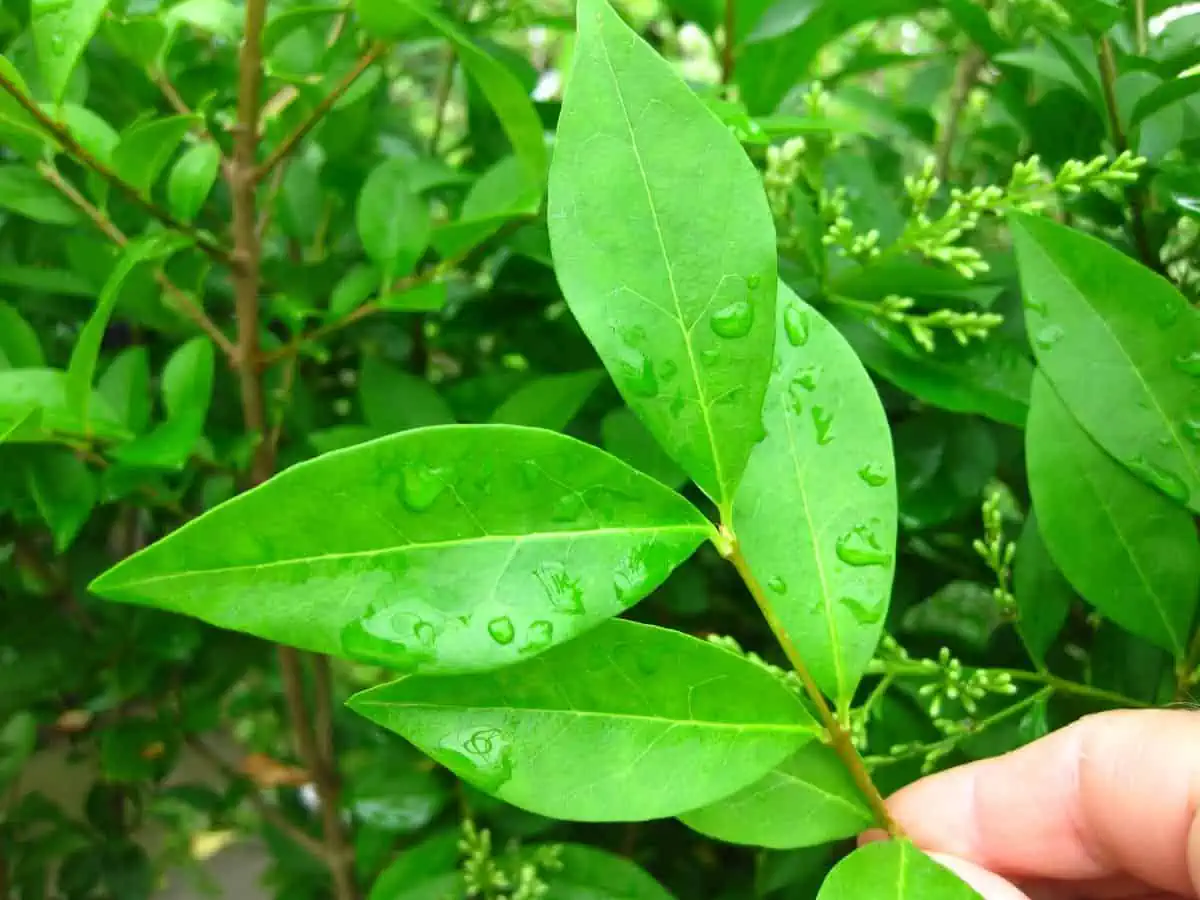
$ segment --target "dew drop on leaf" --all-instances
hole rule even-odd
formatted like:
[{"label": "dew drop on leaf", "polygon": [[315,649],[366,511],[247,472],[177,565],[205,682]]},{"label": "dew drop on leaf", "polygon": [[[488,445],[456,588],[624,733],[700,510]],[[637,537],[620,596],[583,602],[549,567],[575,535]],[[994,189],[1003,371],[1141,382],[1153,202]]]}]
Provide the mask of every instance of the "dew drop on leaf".
[{"label": "dew drop on leaf", "polygon": [[793,304],[787,307],[784,312],[784,330],[790,344],[794,347],[801,347],[807,343],[809,336],[810,326],[807,314],[798,307]]},{"label": "dew drop on leaf", "polygon": [[523,484],[527,489],[533,489],[537,487],[542,477],[542,472],[539,465],[535,461],[527,459],[523,461],[520,467],[520,477]]},{"label": "dew drop on leaf", "polygon": [[658,381],[652,364],[645,354],[633,347],[626,345],[620,351],[618,361],[622,384],[635,395],[650,398],[658,395]]},{"label": "dew drop on leaf", "polygon": [[1189,492],[1186,482],[1176,474],[1142,456],[1138,456],[1125,464],[1129,470],[1157,488],[1163,493],[1177,502],[1184,503],[1188,502]]},{"label": "dew drop on leaf", "polygon": [[419,643],[430,648],[435,643],[437,633],[435,628],[430,622],[423,620],[418,620],[413,626],[413,634]]},{"label": "dew drop on leaf", "polygon": [[1061,326],[1050,324],[1038,331],[1035,338],[1035,343],[1037,347],[1044,350],[1048,350],[1055,346],[1061,339],[1064,335],[1064,331]]},{"label": "dew drop on leaf", "polygon": [[803,411],[806,392],[804,391],[793,381],[789,386],[787,397],[788,407],[793,415],[800,415]]},{"label": "dew drop on leaf", "polygon": [[438,756],[443,758],[450,768],[465,779],[487,792],[494,792],[512,777],[512,740],[510,735],[498,728],[475,728],[448,735],[438,746]]},{"label": "dew drop on leaf", "polygon": [[551,518],[553,522],[564,523],[575,522],[581,518],[585,509],[584,501],[578,493],[569,493],[561,496],[555,504],[551,513]]},{"label": "dew drop on leaf", "polygon": [[509,617],[505,616],[501,616],[493,619],[488,622],[487,628],[489,635],[497,644],[504,645],[511,644],[515,638],[515,628],[513,623]]},{"label": "dew drop on leaf", "polygon": [[771,591],[777,594],[784,594],[788,588],[785,580],[780,576],[776,575],[771,577],[767,580],[766,585]]},{"label": "dew drop on leaf", "polygon": [[822,407],[814,406],[812,409],[812,419],[814,426],[818,445],[823,446],[828,445],[833,439],[832,427],[833,423],[833,419],[832,415],[827,413]]},{"label": "dew drop on leaf", "polygon": [[648,542],[630,551],[618,564],[615,570],[613,581],[617,599],[623,606],[630,606],[646,595],[652,587],[664,579],[670,570],[662,553],[654,542]]},{"label": "dew drop on leaf", "polygon": [[883,615],[883,604],[878,603],[870,607],[854,597],[845,596],[841,598],[839,602],[848,609],[856,621],[861,625],[871,625],[877,623]]},{"label": "dew drop on leaf", "polygon": [[1045,316],[1047,312],[1047,307],[1045,302],[1026,296],[1023,304],[1025,308],[1041,316]]},{"label": "dew drop on leaf", "polygon": [[413,512],[424,512],[432,506],[446,487],[446,470],[418,465],[409,465],[404,467],[402,475],[403,482],[402,495],[404,505]]},{"label": "dew drop on leaf", "polygon": [[1194,418],[1190,418],[1181,423],[1181,429],[1186,438],[1194,444],[1200,445],[1200,419]]},{"label": "dew drop on leaf", "polygon": [[714,365],[720,358],[720,351],[714,348],[711,348],[701,351],[701,360],[707,365]]},{"label": "dew drop on leaf", "polygon": [[663,362],[660,370],[662,379],[668,381],[674,378],[678,371],[678,365],[672,360],[668,359]]},{"label": "dew drop on leaf", "polygon": [[795,373],[792,384],[799,387],[807,391],[815,391],[821,371],[819,366],[807,366]]},{"label": "dew drop on leaf", "polygon": [[873,487],[877,487],[885,485],[888,480],[887,475],[878,467],[871,464],[867,464],[860,468],[857,473],[860,479],[866,484]]},{"label": "dew drop on leaf", "polygon": [[433,624],[420,618],[414,613],[385,607],[377,610],[369,609],[362,617],[349,623],[341,632],[340,641],[344,653],[349,658],[377,664],[401,671],[415,671],[424,663],[434,661],[437,630]]},{"label": "dew drop on leaf", "polygon": [[841,561],[854,567],[883,566],[890,562],[891,556],[879,543],[873,531],[867,525],[859,525],[837,539],[835,547],[836,554]]},{"label": "dew drop on leaf", "polygon": [[1174,358],[1174,365],[1180,370],[1189,375],[1196,376],[1200,376],[1200,350],[1195,350],[1188,353],[1182,354]]},{"label": "dew drop on leaf", "polygon": [[526,641],[519,650],[524,653],[532,653],[539,652],[551,646],[553,639],[553,624],[546,620],[536,620],[530,624],[526,636]]},{"label": "dew drop on leaf", "polygon": [[757,274],[750,274],[746,280],[747,287],[752,290],[757,288],[761,283],[761,276]]},{"label": "dew drop on leaf", "polygon": [[52,35],[50,43],[52,52],[56,54],[60,54],[64,52],[64,37],[60,34],[56,33]]},{"label": "dew drop on leaf", "polygon": [[732,339],[745,337],[750,331],[753,324],[753,308],[751,304],[743,299],[730,304],[714,312],[710,318],[710,326],[713,332],[721,338]]},{"label": "dew drop on leaf", "polygon": [[584,613],[583,591],[577,578],[572,578],[563,564],[556,561],[544,561],[533,571],[550,604],[556,611],[573,615]]}]

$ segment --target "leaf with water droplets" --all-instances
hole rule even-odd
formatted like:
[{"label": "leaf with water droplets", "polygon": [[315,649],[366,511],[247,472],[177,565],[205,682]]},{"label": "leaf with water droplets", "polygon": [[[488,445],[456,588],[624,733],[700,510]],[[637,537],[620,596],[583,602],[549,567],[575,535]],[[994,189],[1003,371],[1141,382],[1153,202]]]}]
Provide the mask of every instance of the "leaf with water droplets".
[{"label": "leaf with water droplets", "polygon": [[99,577],[92,590],[113,599],[160,607],[282,643],[409,671],[453,672],[486,669],[513,663],[581,634],[645,597],[713,531],[708,521],[679,495],[600,450],[554,432],[514,426],[475,425],[420,428],[342,450],[294,467],[204,515]]},{"label": "leaf with water droplets", "polygon": [[795,693],[764,668],[712,644],[681,633],[615,619],[532,660],[494,672],[446,677],[413,676],[360,693],[348,701],[353,710],[396,732],[467,781],[509,803],[535,813],[572,821],[639,821],[677,815],[723,798],[758,780],[812,739],[818,728]]},{"label": "leaf with water droplets", "polygon": [[49,94],[49,99],[56,104],[61,102],[72,73],[96,31],[109,4],[107,0],[32,0],[30,7],[30,24],[43,83]]},{"label": "leaf with water droplets", "polygon": [[770,370],[776,274],[775,234],[759,176],[732,135],[666,63],[602,0],[583,0],[578,11],[579,34],[560,121],[549,184],[549,229],[556,272],[568,304],[625,398],[653,435],[713,500],[727,512],[751,449],[761,436],[761,404]]},{"label": "leaf with water droplets", "polygon": [[806,847],[853,836],[871,826],[874,820],[870,810],[837,754],[827,746],[814,741],[780,764],[760,780],[729,797],[680,817],[685,824],[704,835],[724,842],[779,849]]},{"label": "leaf with water droplets", "polygon": [[1200,542],[1189,512],[1155,490],[1107,455],[1084,431],[1046,378],[1036,376],[1026,437],[1029,484],[1037,516],[1038,529],[1055,564],[1079,594],[1119,626],[1182,657],[1200,590]]},{"label": "leaf with water droplets", "polygon": [[1041,217],[1013,216],[1012,225],[1026,309],[1026,320],[1040,368],[1074,417],[1095,442],[1139,477],[1173,499],[1200,514],[1200,444],[1190,438],[1184,424],[1197,415],[1200,395],[1200,317],[1190,310],[1184,296],[1168,281],[1099,240]]},{"label": "leaf with water droplets", "polygon": [[[868,375],[838,331],[781,283],[779,292],[776,352],[780,365],[769,386],[764,412],[767,437],[753,452],[734,505],[734,530],[748,564],[759,581],[770,589],[777,613],[820,687],[843,707],[848,704],[878,641],[887,607],[895,556],[897,500],[890,432],[884,411]],[[787,338],[788,322],[798,316],[807,321],[806,340],[798,346]],[[796,412],[796,390],[807,397],[804,411]]]},{"label": "leaf with water droplets", "polygon": [[906,839],[871,842],[855,850],[835,865],[821,887],[816,900],[981,900],[980,896],[956,875],[926,855]]}]

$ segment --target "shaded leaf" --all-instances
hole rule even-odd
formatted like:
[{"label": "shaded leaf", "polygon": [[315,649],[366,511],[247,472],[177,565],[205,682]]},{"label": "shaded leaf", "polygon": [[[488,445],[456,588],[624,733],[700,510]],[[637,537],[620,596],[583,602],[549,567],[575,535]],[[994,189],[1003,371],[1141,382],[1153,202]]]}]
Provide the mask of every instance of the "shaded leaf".
[{"label": "shaded leaf", "polygon": [[45,362],[39,339],[34,329],[21,315],[16,308],[4,302],[0,302],[0,367],[19,368],[41,368]]},{"label": "shaded leaf", "polygon": [[359,378],[359,396],[366,422],[380,435],[424,426],[452,424],[456,419],[447,403],[429,382],[402,370],[374,356],[367,356],[363,362]]},{"label": "shaded leaf", "polygon": [[36,222],[53,225],[77,225],[80,221],[79,210],[33,170],[19,164],[0,165],[0,207]]},{"label": "shaded leaf", "polygon": [[383,285],[389,285],[394,279],[408,274],[413,270],[429,243],[431,225],[427,203],[413,190],[408,181],[406,160],[390,159],[376,166],[367,177],[357,201],[356,223],[359,237],[368,256],[380,267]]},{"label": "shaded leaf", "polygon": [[113,167],[117,174],[144,196],[148,196],[152,187],[190,129],[201,123],[197,116],[175,116],[147,120],[134,125],[122,133],[119,142],[113,151]]},{"label": "shaded leaf", "polygon": [[1016,627],[1034,662],[1044,664],[1047,653],[1066,621],[1074,594],[1069,583],[1055,564],[1047,549],[1039,531],[1035,514],[1031,514],[1025,524],[1018,542],[1013,569],[1013,591],[1018,613]]},{"label": "shaded leaf", "polygon": [[606,415],[601,424],[602,443],[606,450],[628,463],[635,468],[655,478],[673,489],[678,489],[688,482],[687,476],[663,449],[633,412],[627,408],[620,408]]},{"label": "shaded leaf", "polygon": [[131,432],[139,435],[148,425],[151,413],[150,388],[150,367],[148,353],[144,347],[130,347],[120,353],[109,365],[97,383],[97,392],[106,399],[114,412]]},{"label": "shaded leaf", "polygon": [[673,896],[643,869],[629,859],[590,845],[578,844],[563,844],[559,846],[558,858],[562,865],[561,871],[544,873],[547,889],[544,900],[673,900]]},{"label": "shaded leaf", "polygon": [[62,553],[69,547],[90,515],[97,500],[97,488],[95,479],[86,466],[72,451],[54,448],[41,450],[31,457],[26,471],[30,490],[40,514],[52,532],[56,552]]},{"label": "shaded leaf", "polygon": [[674,815],[718,799],[754,781],[813,737],[817,728],[797,696],[763,667],[707,642],[680,633],[616,619],[529,662],[485,674],[451,677],[410,677],[357,694],[348,702],[353,710],[402,735],[465,780],[508,803],[539,814],[572,821],[638,821]]},{"label": "shaded leaf", "polygon": [[90,415],[88,421],[83,421],[68,403],[66,374],[60,370],[44,369],[21,369],[17,370],[0,370],[0,428],[16,419],[27,419],[31,409],[35,410],[39,428],[31,434],[24,427],[7,439],[35,442],[49,439],[55,434],[116,439],[127,439],[129,435],[103,397],[93,395],[89,404]]},{"label": "shaded leaf", "polygon": [[492,413],[490,422],[497,423],[532,426],[562,431],[576,415],[604,378],[604,372],[592,369],[561,375],[543,376],[522,386]]}]

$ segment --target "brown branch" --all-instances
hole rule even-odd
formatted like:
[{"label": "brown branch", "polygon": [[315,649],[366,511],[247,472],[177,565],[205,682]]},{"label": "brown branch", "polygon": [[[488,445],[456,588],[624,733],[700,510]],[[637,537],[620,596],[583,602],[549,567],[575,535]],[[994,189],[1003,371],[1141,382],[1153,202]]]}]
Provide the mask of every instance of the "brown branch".
[{"label": "brown branch", "polygon": [[803,684],[806,693],[816,709],[821,723],[828,732],[832,748],[837,754],[875,815],[878,824],[894,837],[903,835],[899,826],[892,818],[883,798],[871,777],[848,732],[833,713],[787,632],[778,618],[770,602],[752,572],[731,534],[724,533],[733,543],[727,556],[746,585],[793,668]]},{"label": "brown branch", "polygon": [[[206,334],[231,362],[236,356],[235,346],[198,304],[185,292],[174,284],[161,269],[155,269],[155,278],[163,289],[172,299],[177,310],[195,324]],[[95,226],[119,247],[126,247],[129,239],[106,215],[87,200],[49,163],[41,162],[37,165],[38,173],[85,214]]]},{"label": "brown branch", "polygon": [[125,195],[145,212],[168,227],[185,235],[194,241],[201,250],[215,260],[227,265],[232,265],[233,259],[229,252],[194,227],[178,220],[169,212],[144,197],[136,188],[79,144],[67,129],[55,121],[11,82],[4,74],[0,72],[0,88],[6,92],[56,140],[76,160],[94,172]]},{"label": "brown branch", "polygon": [[296,146],[325,116],[353,84],[385,51],[387,45],[378,41],[359,59],[351,69],[316,106],[306,119],[290,134],[283,139],[254,173],[254,182],[259,182],[265,178],[293,151]]},{"label": "brown branch", "polygon": [[326,861],[328,856],[325,846],[318,840],[285,817],[279,809],[264,798],[254,783],[228,763],[200,737],[192,735],[187,738],[187,744],[204,760],[230,782],[245,788],[247,799],[262,819],[282,833],[307,852],[319,860]]},{"label": "brown branch", "polygon": [[945,125],[939,137],[935,153],[935,174],[943,182],[947,181],[951,173],[951,159],[958,134],[963,113],[986,59],[985,53],[978,46],[972,45],[964,53],[958,63],[951,92],[949,109]]},{"label": "brown branch", "polygon": [[453,85],[453,77],[457,60],[457,56],[453,44],[448,44],[445,50],[445,64],[438,83],[435,101],[435,109],[434,122],[427,149],[428,154],[436,157],[443,132]]}]

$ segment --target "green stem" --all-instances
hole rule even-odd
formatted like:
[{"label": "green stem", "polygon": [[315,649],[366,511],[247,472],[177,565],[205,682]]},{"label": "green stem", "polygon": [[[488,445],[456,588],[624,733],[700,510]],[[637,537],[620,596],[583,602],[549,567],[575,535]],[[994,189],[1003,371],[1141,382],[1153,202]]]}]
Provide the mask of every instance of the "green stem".
[{"label": "green stem", "polygon": [[1145,0],[1134,0],[1135,36],[1136,49],[1139,56],[1145,56],[1148,51],[1148,34],[1146,4]]},{"label": "green stem", "polygon": [[758,581],[751,571],[732,533],[722,526],[722,536],[727,542],[723,554],[733,565],[755,601],[801,682],[821,721],[828,732],[832,749],[837,753],[874,814],[878,824],[894,837],[903,836],[900,827],[891,816],[882,795],[874,783],[848,732],[832,711]]}]

